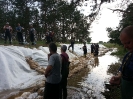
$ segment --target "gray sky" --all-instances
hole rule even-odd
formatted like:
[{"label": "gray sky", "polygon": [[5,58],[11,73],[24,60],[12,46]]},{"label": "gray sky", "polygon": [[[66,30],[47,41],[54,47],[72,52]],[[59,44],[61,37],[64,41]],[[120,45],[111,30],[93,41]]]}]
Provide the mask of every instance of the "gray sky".
[{"label": "gray sky", "polygon": [[[117,16],[119,15],[115,12],[113,13],[114,12],[108,9],[109,8],[115,9],[116,4],[118,4],[118,2],[116,2],[114,3],[103,4],[101,7],[101,14],[99,18],[93,22],[90,30],[92,32],[90,36],[91,38],[92,36],[92,42],[96,43],[100,41],[102,41],[107,42],[109,39],[107,35],[106,29],[107,27],[111,27],[113,28],[117,27],[121,18]],[[89,6],[89,1],[85,1],[84,4],[88,3],[88,6],[84,6],[80,9],[83,9],[81,10],[83,14],[84,13],[86,15],[87,15],[90,9]]]},{"label": "gray sky", "polygon": [[91,30],[92,32],[90,36],[92,37],[92,42],[97,42],[102,41],[107,42],[109,39],[107,35],[107,33],[106,28],[109,27],[115,28],[116,27],[119,25],[119,22],[121,18],[117,16],[119,15],[116,13],[114,13],[110,10],[106,8],[110,6],[109,5],[107,6],[104,5],[102,6],[103,8],[101,12],[101,15],[99,20],[94,21],[94,23],[92,23],[92,27]]}]

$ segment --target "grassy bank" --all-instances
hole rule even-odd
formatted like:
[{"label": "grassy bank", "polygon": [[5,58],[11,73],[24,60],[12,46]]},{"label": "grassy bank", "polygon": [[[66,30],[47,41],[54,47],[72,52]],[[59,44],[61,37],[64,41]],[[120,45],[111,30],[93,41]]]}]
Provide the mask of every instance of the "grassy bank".
[{"label": "grassy bank", "polygon": [[[36,44],[35,45],[31,45],[31,43],[30,42],[26,44],[22,45],[17,42],[19,41],[14,41],[13,40],[12,45],[17,46],[22,46],[32,48],[36,47],[37,49],[39,46],[48,47],[48,43],[47,45],[46,41],[43,41],[39,40],[41,41],[36,41]],[[7,42],[5,45],[4,41],[5,40],[0,40],[0,45],[4,45],[6,46],[10,45],[8,41]],[[57,41],[56,44],[59,48],[60,46],[60,45]]]},{"label": "grassy bank", "polygon": [[122,57],[127,53],[127,50],[121,45],[110,43],[104,43],[102,44],[108,48],[117,48],[117,51],[112,53],[111,54],[111,55],[115,55],[121,58]]}]

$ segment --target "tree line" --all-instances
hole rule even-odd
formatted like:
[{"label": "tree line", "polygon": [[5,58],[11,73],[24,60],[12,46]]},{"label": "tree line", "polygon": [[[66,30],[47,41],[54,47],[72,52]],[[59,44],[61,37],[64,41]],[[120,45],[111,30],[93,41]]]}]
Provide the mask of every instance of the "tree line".
[{"label": "tree line", "polygon": [[108,37],[110,38],[109,42],[112,43],[120,44],[121,46],[121,43],[119,39],[120,32],[126,27],[130,25],[133,25],[133,3],[130,3],[125,10],[120,9],[116,9],[112,11],[118,11],[121,15],[122,13],[122,18],[119,23],[119,25],[115,28],[117,29],[113,29],[110,27],[109,26],[106,30],[108,33]]},{"label": "tree line", "polygon": [[[47,30],[52,31],[54,31],[55,35],[55,39],[56,41],[60,41],[60,40],[64,42],[71,38],[71,37],[75,37],[75,40],[79,41],[83,41],[84,40],[88,42],[90,42],[91,41],[89,29],[91,28],[91,24],[96,18],[100,10],[101,5],[104,3],[111,3],[119,0],[71,0],[61,0],[0,0],[0,26],[1,30],[0,33],[4,32],[3,29],[2,29],[6,22],[9,22],[12,27],[13,27],[15,33],[15,28],[17,25],[17,23],[19,23],[25,28],[24,32],[26,33],[27,29],[29,28],[29,24],[33,24],[33,25],[37,32],[37,38],[41,40],[41,35],[46,33]],[[112,30],[110,31],[109,32],[110,42],[113,42],[118,41],[118,38],[114,38],[115,36],[119,34],[117,32],[121,31],[123,27],[127,25],[132,24],[132,13],[129,13],[131,9],[132,12],[132,4],[125,10],[117,9],[113,11],[118,11],[122,13],[123,14],[123,18],[120,23],[120,26],[115,30],[114,30],[109,27],[107,30]],[[90,5],[92,8],[90,11],[90,15],[86,16],[80,12],[77,8],[77,6],[82,6],[83,2],[85,2],[86,1],[91,1]],[[130,3],[128,2],[132,0],[122,0],[120,4],[123,8],[125,4]]]},{"label": "tree line", "polygon": [[62,0],[2,0],[4,1],[0,1],[0,22],[1,32],[3,32],[3,29],[2,29],[6,22],[9,22],[15,33],[15,28],[17,25],[17,23],[19,23],[25,28],[24,33],[29,28],[29,24],[33,24],[33,25],[37,32],[38,39],[41,39],[41,35],[46,33],[47,30],[52,31],[54,31],[55,35],[55,40],[57,41],[61,40],[65,42],[66,41],[72,37],[75,37],[75,40],[79,41],[82,39],[87,40],[89,43],[91,39],[90,36],[89,38],[90,32],[88,31],[90,27],[90,23],[87,22],[88,18],[82,14],[81,14],[79,10],[77,10],[77,2],[72,0],[73,1],[69,2]]}]

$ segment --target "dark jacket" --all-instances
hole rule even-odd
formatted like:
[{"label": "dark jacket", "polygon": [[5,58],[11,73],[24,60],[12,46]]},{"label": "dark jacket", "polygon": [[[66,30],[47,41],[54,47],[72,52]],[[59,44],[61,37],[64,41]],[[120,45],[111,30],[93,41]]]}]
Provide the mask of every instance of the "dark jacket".
[{"label": "dark jacket", "polygon": [[68,53],[63,53],[61,54],[62,60],[62,70],[61,68],[62,79],[65,78],[67,78],[69,73],[69,64],[70,64],[68,55],[66,54]]}]

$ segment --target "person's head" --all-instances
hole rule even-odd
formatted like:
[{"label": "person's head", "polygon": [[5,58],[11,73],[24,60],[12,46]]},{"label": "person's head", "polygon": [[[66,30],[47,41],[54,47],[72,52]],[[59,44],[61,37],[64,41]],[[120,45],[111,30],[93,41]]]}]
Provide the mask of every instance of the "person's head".
[{"label": "person's head", "polygon": [[9,22],[6,22],[6,26],[9,26]]},{"label": "person's head", "polygon": [[133,26],[126,26],[128,27],[124,28],[120,34],[120,39],[121,43],[125,46],[123,47],[126,48],[129,52],[133,52]]},{"label": "person's head", "polygon": [[33,26],[34,25],[30,24],[30,28],[33,28]]},{"label": "person's head", "polygon": [[86,45],[86,42],[82,43],[85,45]]},{"label": "person's head", "polygon": [[52,42],[52,43],[49,44],[49,49],[50,53],[56,53],[57,49],[57,48],[56,44]]},{"label": "person's head", "polygon": [[20,26],[20,23],[18,23],[18,26]]},{"label": "person's head", "polygon": [[61,52],[66,52],[67,48],[67,46],[66,45],[62,45],[61,48]]}]

